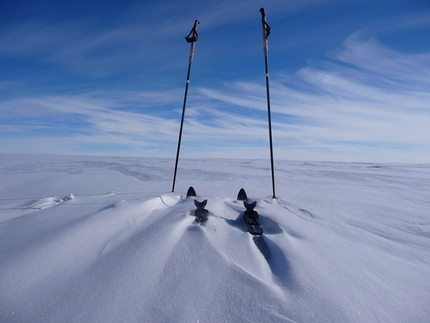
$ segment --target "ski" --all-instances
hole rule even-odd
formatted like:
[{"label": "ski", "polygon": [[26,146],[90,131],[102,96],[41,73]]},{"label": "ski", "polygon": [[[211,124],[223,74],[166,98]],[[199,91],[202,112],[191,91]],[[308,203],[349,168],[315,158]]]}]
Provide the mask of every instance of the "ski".
[{"label": "ski", "polygon": [[190,186],[186,194],[186,198],[192,197],[196,197],[196,193],[195,189],[191,186]]},{"label": "ski", "polygon": [[248,198],[245,189],[241,188],[236,199],[242,201],[246,210],[244,211],[243,216],[246,227],[248,232],[253,236],[253,240],[256,246],[262,254],[267,261],[271,260],[270,259],[270,251],[263,235],[263,230],[258,221],[258,213],[254,210],[257,204],[257,201],[253,201],[252,203],[248,203]]},{"label": "ski", "polygon": [[254,209],[258,203],[255,201],[251,203],[248,203],[248,199],[246,191],[242,188],[241,188],[238,193],[237,198],[238,201],[243,201],[244,206],[246,210],[244,212],[244,221],[246,226],[249,233],[253,235],[259,235],[263,234],[263,230],[260,225],[258,221],[258,214]]},{"label": "ski", "polygon": [[[243,218],[248,232],[253,236],[252,238],[256,246],[267,261],[271,260],[270,259],[270,251],[263,235],[263,230],[260,225],[258,221],[258,213],[254,210],[257,204],[257,201],[253,201],[252,203],[248,203],[248,198],[245,190],[241,188],[236,199],[242,201],[246,210],[243,213]],[[207,204],[207,199],[200,202],[196,199],[197,195],[195,190],[191,185],[187,191],[186,198],[192,198],[196,209],[191,214],[195,216],[195,223],[199,223],[200,225],[204,225],[208,219],[209,211],[205,208]],[[240,214],[239,218],[242,216]]]},{"label": "ski", "polygon": [[237,196],[237,200],[243,201],[247,201],[248,197],[247,199],[247,195],[244,189],[242,187],[239,191],[238,195]]}]

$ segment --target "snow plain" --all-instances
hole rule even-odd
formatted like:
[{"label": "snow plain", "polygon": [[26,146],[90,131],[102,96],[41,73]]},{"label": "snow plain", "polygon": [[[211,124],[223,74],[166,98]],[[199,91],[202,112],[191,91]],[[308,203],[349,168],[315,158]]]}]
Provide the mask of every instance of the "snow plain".
[{"label": "snow plain", "polygon": [[[278,199],[271,199],[270,163],[266,160],[201,159],[180,161],[175,193],[170,193],[174,161],[170,159],[24,155],[0,154],[0,322],[369,322],[428,322],[430,315],[430,164],[309,163],[290,161],[276,161],[276,184]],[[266,259],[242,223],[244,206],[234,198],[241,187],[245,188],[250,199],[256,200],[265,241],[270,252],[270,259]],[[191,184],[197,190],[199,200],[208,199],[209,218],[205,225],[195,224],[193,200],[182,197]]]}]

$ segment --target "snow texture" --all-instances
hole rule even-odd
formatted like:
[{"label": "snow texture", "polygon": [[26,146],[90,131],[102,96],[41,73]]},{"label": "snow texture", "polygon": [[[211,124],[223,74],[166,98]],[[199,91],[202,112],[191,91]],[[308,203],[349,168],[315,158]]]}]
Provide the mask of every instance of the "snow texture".
[{"label": "snow texture", "polygon": [[[278,199],[272,199],[269,162],[265,160],[200,159],[180,161],[176,191],[170,194],[173,166],[171,159],[19,155],[0,154],[0,322],[371,322],[429,322],[430,313],[430,164],[311,163],[276,161],[276,184]],[[235,199],[241,186],[246,189],[249,199],[258,201],[256,209],[264,234],[258,240],[248,233],[243,222],[243,203]],[[195,187],[198,201],[207,200],[208,220],[202,225],[195,222],[193,198],[183,198],[190,184]],[[270,258],[264,256],[265,246],[270,252]]]}]

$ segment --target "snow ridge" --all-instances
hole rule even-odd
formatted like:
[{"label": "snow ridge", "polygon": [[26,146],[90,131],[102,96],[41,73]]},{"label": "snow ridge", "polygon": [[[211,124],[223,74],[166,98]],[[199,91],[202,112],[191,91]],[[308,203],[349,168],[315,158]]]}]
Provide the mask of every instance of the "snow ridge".
[{"label": "snow ridge", "polygon": [[[181,193],[164,193],[170,182],[159,180],[170,161],[118,158],[99,160],[95,158],[50,156],[48,168],[43,166],[45,158],[34,156],[34,162],[24,164],[8,155],[0,155],[8,166],[0,167],[0,179],[4,184],[0,202],[0,320],[5,322],[46,321],[89,322],[404,322],[426,322],[429,315],[430,284],[428,277],[430,270],[430,203],[425,194],[429,191],[430,165],[383,165],[279,162],[277,166],[279,199],[268,198],[264,188],[271,188],[266,166],[262,161],[248,162],[226,160],[184,161],[178,179],[180,189],[185,193],[191,169],[200,176],[193,176],[192,184],[197,190],[197,200],[207,199],[208,220],[202,225],[195,221],[193,198],[186,199]],[[243,221],[243,203],[235,199],[238,181],[247,189],[248,197],[257,202],[260,223],[264,230],[262,238],[270,252],[270,259],[265,258],[261,245],[247,231]],[[132,164],[134,172],[124,172],[121,168],[130,169]],[[157,178],[150,176],[157,166]],[[31,173],[37,166],[40,171]],[[22,177],[17,168],[26,174]]]}]

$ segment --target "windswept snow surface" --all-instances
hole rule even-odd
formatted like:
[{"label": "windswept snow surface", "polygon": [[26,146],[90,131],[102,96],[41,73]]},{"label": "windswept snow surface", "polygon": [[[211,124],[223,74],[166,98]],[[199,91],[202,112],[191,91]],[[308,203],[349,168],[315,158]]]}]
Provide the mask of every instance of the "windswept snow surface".
[{"label": "windswept snow surface", "polygon": [[[369,322],[430,322],[430,165],[342,163],[312,163],[276,161],[277,199],[272,200],[269,162],[265,160],[235,160],[209,159],[180,161],[176,192],[170,193],[174,160],[164,159],[8,155],[1,154],[0,162],[0,322]],[[243,224],[243,205],[234,199],[242,186],[251,200],[256,200],[264,235],[271,257],[266,259]],[[196,188],[198,200],[208,199],[209,218],[204,225],[195,223],[193,200],[182,197],[190,185]]]}]

